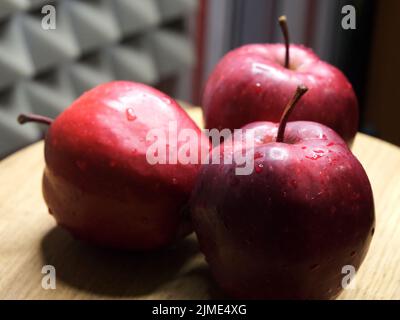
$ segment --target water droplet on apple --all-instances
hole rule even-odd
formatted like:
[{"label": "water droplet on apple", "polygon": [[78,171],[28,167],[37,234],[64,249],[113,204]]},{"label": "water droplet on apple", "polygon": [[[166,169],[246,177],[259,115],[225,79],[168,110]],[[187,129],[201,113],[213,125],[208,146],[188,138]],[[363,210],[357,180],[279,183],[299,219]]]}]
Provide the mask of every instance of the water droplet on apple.
[{"label": "water droplet on apple", "polygon": [[260,94],[262,90],[261,85],[260,83],[256,83],[255,85],[254,92],[256,94]]},{"label": "water droplet on apple", "polygon": [[318,160],[320,158],[324,156],[319,154],[314,153],[312,156],[306,156],[307,159],[314,160]]},{"label": "water droplet on apple", "polygon": [[170,104],[171,104],[171,99],[164,97],[162,98],[161,98],[165,103]]},{"label": "water droplet on apple", "polygon": [[297,182],[294,178],[292,181],[291,179],[291,183],[290,181],[292,187],[296,189],[297,187]]},{"label": "water droplet on apple", "polygon": [[262,172],[263,167],[263,163],[262,165],[261,163],[257,165],[255,169],[256,173],[258,173]]},{"label": "water droplet on apple", "polygon": [[127,108],[126,111],[126,116],[128,121],[133,121],[137,119],[137,117],[133,109],[134,108]]},{"label": "water droplet on apple", "polygon": [[175,186],[178,182],[178,180],[176,178],[172,178],[172,182]]}]

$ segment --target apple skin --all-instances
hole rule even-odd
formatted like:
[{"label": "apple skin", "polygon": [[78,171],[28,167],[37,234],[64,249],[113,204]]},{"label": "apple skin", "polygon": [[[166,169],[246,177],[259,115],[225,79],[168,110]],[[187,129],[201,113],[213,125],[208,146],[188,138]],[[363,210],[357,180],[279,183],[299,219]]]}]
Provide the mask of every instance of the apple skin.
[{"label": "apple skin", "polygon": [[[235,164],[204,165],[201,169],[191,200],[192,219],[199,242],[214,277],[222,289],[232,297],[240,299],[330,299],[336,297],[342,289],[341,284],[343,277],[342,266],[353,265],[357,270],[365,257],[375,228],[373,197],[369,180],[362,166],[350,151],[344,141],[331,129],[318,123],[301,121],[287,123],[284,143],[275,142],[278,124],[268,122],[257,122],[244,127],[246,134],[255,133],[254,160],[255,169],[251,175],[235,175]],[[240,141],[237,145],[220,146],[226,152],[242,152]]]},{"label": "apple skin", "polygon": [[162,129],[167,135],[169,121],[177,121],[179,131],[185,128],[196,130],[200,143],[208,146],[208,141],[197,126],[174,100],[157,90],[143,84],[119,81],[103,84],[83,94],[50,125],[45,141],[45,154],[46,166],[43,178],[43,193],[50,212],[61,226],[67,229],[77,238],[101,246],[131,250],[148,250],[161,248],[186,235],[192,230],[189,214],[185,211],[200,165],[162,164],[150,165],[146,159],[146,152],[150,142],[145,141],[148,131],[153,128]]},{"label": "apple skin", "polygon": [[340,70],[329,64],[320,60],[311,50],[300,45],[290,45],[290,68],[284,68],[285,45],[281,44],[253,44],[240,47],[230,52],[222,58],[213,71],[207,81],[203,97],[203,107],[205,115],[205,128],[224,128],[235,129],[256,121],[265,121],[278,122],[286,104],[298,85],[302,84],[309,88],[307,95],[303,97],[290,117],[290,121],[303,120],[319,122],[333,129],[349,144],[354,137],[358,128],[358,104],[356,96],[350,83]]}]

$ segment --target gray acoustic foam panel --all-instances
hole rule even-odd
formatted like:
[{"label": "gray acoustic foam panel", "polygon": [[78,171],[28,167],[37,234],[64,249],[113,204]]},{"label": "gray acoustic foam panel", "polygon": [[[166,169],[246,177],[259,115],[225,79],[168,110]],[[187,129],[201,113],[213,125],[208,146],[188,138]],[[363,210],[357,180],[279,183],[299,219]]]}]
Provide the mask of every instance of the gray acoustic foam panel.
[{"label": "gray acoustic foam panel", "polygon": [[[137,81],[154,85],[174,75],[178,76],[190,71],[195,60],[193,42],[188,33],[187,22],[197,8],[197,0],[29,0],[0,0],[0,158],[42,137],[44,128],[37,125],[19,126],[16,121],[17,115],[22,112],[39,114],[55,117],[83,92],[101,83],[117,79]],[[56,30],[46,30],[42,29],[42,6],[50,4],[56,8]]]}]

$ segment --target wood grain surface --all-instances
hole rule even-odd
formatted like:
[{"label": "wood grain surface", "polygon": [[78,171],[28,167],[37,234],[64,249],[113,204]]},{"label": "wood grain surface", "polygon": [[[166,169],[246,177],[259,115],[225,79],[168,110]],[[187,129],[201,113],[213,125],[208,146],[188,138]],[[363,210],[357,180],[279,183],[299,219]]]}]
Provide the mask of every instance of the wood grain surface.
[{"label": "wood grain surface", "polygon": [[[104,298],[147,299],[198,299],[225,298],[212,280],[203,256],[199,253],[195,236],[190,236],[176,245],[163,251],[147,254],[139,254],[104,250],[91,247],[74,240],[68,233],[57,227],[53,218],[49,215],[41,193],[41,179],[44,166],[43,151],[43,142],[38,142],[14,154],[0,162],[0,299],[100,299]],[[338,299],[400,299],[400,149],[383,141],[358,133],[353,146],[353,151],[365,168],[372,183],[376,209],[376,231],[368,254],[356,278],[355,289],[344,291]],[[55,290],[44,290],[41,285],[43,275],[41,271],[44,265],[52,265],[56,268],[57,286]],[[201,110],[194,108],[188,111],[197,122],[201,124]]]}]

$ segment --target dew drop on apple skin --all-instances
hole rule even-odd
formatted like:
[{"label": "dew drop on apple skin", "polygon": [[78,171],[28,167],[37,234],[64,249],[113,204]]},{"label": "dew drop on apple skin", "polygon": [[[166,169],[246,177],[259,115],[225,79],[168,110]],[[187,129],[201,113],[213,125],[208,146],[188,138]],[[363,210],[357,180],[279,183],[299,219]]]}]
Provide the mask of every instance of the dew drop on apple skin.
[{"label": "dew drop on apple skin", "polygon": [[258,173],[262,172],[263,168],[263,164],[258,164],[255,168],[256,173]]},{"label": "dew drop on apple skin", "polygon": [[254,91],[254,93],[259,94],[260,94],[262,90],[261,85],[260,83],[256,83]]},{"label": "dew drop on apple skin", "polygon": [[168,103],[166,104],[171,104],[171,99],[164,97],[162,98],[161,98],[163,102]]},{"label": "dew drop on apple skin", "polygon": [[128,121],[133,121],[137,119],[137,117],[133,109],[134,108],[127,108],[126,111],[126,116]]},{"label": "dew drop on apple skin", "polygon": [[306,156],[305,158],[312,160],[317,160],[323,157],[324,156],[316,153],[315,153],[311,156]]}]

